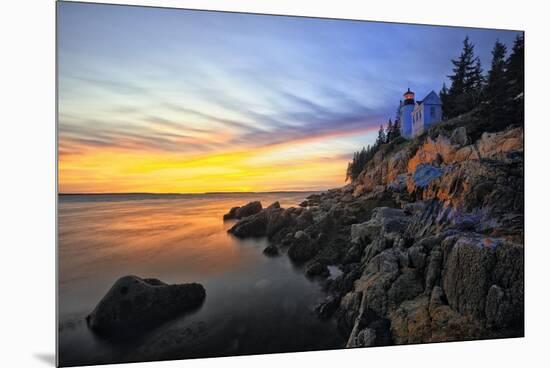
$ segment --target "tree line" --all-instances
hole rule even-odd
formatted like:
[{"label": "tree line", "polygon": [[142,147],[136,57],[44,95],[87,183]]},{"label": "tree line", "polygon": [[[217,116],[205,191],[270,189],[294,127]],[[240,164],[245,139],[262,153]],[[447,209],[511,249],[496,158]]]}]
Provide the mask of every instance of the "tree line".
[{"label": "tree line", "polygon": [[369,145],[365,148],[364,146],[361,151],[355,152],[351,162],[348,163],[346,174],[346,181],[351,180],[355,180],[368,162],[374,157],[380,146],[394,142],[397,139],[401,137],[401,132],[399,118],[397,117],[394,123],[390,117],[385,129],[382,124],[380,127],[377,138],[373,146]]},{"label": "tree line", "polygon": [[524,59],[524,35],[518,35],[515,40],[509,56],[506,45],[497,40],[493,48],[490,70],[485,75],[482,69],[479,57],[475,55],[474,45],[467,36],[463,42],[462,52],[458,58],[451,60],[453,67],[453,74],[449,76],[451,84],[449,88],[444,83],[439,95],[441,100],[444,120],[453,118],[476,109],[487,119],[489,125],[503,128],[509,125],[523,124]]}]

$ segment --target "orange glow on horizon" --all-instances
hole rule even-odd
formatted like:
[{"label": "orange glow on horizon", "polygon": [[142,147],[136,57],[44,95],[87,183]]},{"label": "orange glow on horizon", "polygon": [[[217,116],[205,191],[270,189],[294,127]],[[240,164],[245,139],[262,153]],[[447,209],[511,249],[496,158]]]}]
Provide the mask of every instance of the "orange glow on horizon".
[{"label": "orange glow on horizon", "polygon": [[[350,131],[315,135],[285,143],[279,143],[257,147],[243,147],[238,150],[229,150],[198,154],[185,154],[176,152],[127,149],[116,147],[80,147],[67,139],[60,138],[59,175],[59,193],[126,193],[130,192],[175,193],[292,191],[297,190],[321,190],[340,186],[344,184],[345,172],[350,155],[342,154],[342,147],[349,151],[345,138],[357,136],[358,131]],[[375,131],[371,128],[363,129],[363,133]]]}]

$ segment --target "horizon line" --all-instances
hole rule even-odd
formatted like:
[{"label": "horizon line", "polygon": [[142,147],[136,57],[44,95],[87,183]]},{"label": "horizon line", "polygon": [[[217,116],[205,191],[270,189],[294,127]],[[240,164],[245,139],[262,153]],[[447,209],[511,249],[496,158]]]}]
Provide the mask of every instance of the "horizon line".
[{"label": "horizon line", "polygon": [[320,189],[316,190],[284,190],[262,191],[224,191],[202,192],[195,192],[191,193],[187,192],[101,192],[79,193],[80,192],[68,193],[58,192],[57,195],[69,196],[72,195],[194,195],[217,194],[251,194],[274,193],[297,193],[318,192],[330,190],[331,189]]}]

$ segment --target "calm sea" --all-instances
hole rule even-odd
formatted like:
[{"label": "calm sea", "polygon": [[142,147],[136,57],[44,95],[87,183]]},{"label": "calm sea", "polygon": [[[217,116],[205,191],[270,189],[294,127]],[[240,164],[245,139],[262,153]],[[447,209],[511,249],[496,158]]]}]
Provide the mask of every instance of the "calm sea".
[{"label": "calm sea", "polygon": [[[225,232],[234,222],[222,222],[222,216],[232,207],[260,199],[265,207],[278,200],[283,207],[296,206],[310,193],[263,193],[259,194],[151,195],[83,195],[59,196],[59,346],[61,364],[67,365],[216,356],[336,348],[345,344],[332,321],[322,322],[313,314],[312,307],[324,296],[317,281],[308,279],[290,263],[286,256],[271,258],[263,256],[262,251],[268,244],[266,239],[238,240]],[[157,278],[168,283],[200,282],[206,287],[206,301],[198,311],[169,321],[155,329],[130,340],[118,341],[99,338],[88,330],[84,319],[118,277],[130,274],[146,278]]]}]

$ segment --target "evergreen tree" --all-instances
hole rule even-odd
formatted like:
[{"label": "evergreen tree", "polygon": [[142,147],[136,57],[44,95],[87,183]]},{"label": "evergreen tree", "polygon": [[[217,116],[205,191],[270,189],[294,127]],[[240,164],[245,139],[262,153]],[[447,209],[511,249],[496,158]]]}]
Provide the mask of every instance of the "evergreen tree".
[{"label": "evergreen tree", "polygon": [[386,130],[386,143],[389,143],[393,141],[401,136],[400,125],[400,124],[398,120],[393,123],[392,122],[392,121],[390,117]]},{"label": "evergreen tree", "polygon": [[396,139],[400,137],[401,137],[401,125],[400,120],[398,120],[394,122],[394,138],[392,139]]},{"label": "evergreen tree", "polygon": [[380,146],[386,142],[386,136],[385,134],[383,125],[380,125],[380,130],[379,128],[378,136],[376,140],[376,146]]},{"label": "evergreen tree", "polygon": [[394,137],[394,126],[392,122],[391,117],[388,121],[386,129],[385,138],[385,143],[388,143],[392,141]]},{"label": "evergreen tree", "polygon": [[524,39],[524,35],[518,35],[514,42],[511,53],[506,63],[507,69],[506,73],[507,91],[508,100],[507,105],[509,113],[509,118],[516,124],[523,124],[524,120]]},{"label": "evergreen tree", "polygon": [[505,124],[506,115],[507,99],[506,60],[507,49],[505,45],[497,40],[492,51],[492,57],[491,68],[488,74],[487,83],[485,93],[487,100],[487,104],[483,107],[487,114],[490,124]]},{"label": "evergreen tree", "polygon": [[443,117],[442,117],[444,120],[448,118],[449,113],[448,109],[450,108],[449,101],[449,93],[445,82],[443,85],[440,91],[439,96],[442,103],[442,111]]},{"label": "evergreen tree", "polygon": [[461,54],[457,60],[450,60],[454,66],[453,71],[454,74],[449,76],[451,83],[446,100],[446,104],[445,108],[447,118],[451,118],[471,110],[479,104],[482,95],[483,79],[481,64],[479,58],[474,55],[474,45],[470,42],[467,36],[463,42],[463,48]]},{"label": "evergreen tree", "polygon": [[364,146],[361,151],[354,153],[352,160],[348,165],[346,173],[346,181],[351,180],[355,180],[359,175],[365,167],[369,160],[371,159],[375,152],[375,150],[369,145],[366,150]]},{"label": "evergreen tree", "polygon": [[479,57],[476,57],[474,66],[472,70],[468,73],[466,83],[467,88],[466,92],[468,96],[468,106],[469,110],[470,110],[478,106],[482,102],[485,85],[485,78],[483,75],[483,71],[481,67],[481,63]]}]

